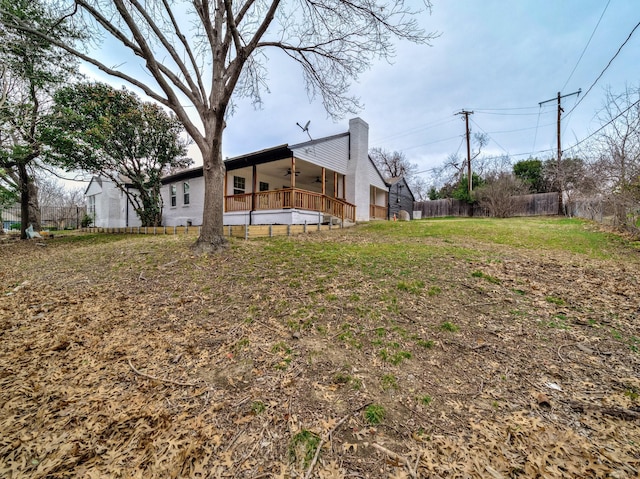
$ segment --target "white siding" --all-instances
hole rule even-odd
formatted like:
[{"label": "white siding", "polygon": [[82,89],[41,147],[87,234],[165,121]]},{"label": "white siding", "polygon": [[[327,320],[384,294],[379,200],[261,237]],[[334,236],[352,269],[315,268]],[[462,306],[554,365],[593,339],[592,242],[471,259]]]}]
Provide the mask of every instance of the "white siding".
[{"label": "white siding", "polygon": [[382,189],[387,190],[388,188],[379,173],[377,169],[371,160],[368,161],[369,171],[369,180],[370,184],[377,187]]},{"label": "white siding", "polygon": [[[198,226],[202,224],[203,213],[204,209],[204,178],[202,177],[186,179],[163,185],[161,189],[161,193],[163,205],[162,218],[163,226]],[[183,190],[183,185],[185,181],[189,183],[189,188],[190,200],[188,205],[184,205]],[[176,207],[171,207],[170,189],[171,185],[176,185]]]},{"label": "white siding", "polygon": [[349,157],[349,134],[344,134],[327,138],[326,140],[320,140],[303,144],[291,146],[293,152],[295,157],[315,164],[337,172],[341,174],[346,174],[347,172]]},{"label": "white siding", "polygon": [[[141,223],[128,201],[126,196],[121,190],[117,188],[114,182],[105,178],[101,178],[102,187],[98,184],[97,180],[93,180],[88,189],[86,195],[95,197],[95,211],[94,226],[109,228],[119,228],[129,226],[139,226]],[[90,193],[95,192],[95,194]]]}]

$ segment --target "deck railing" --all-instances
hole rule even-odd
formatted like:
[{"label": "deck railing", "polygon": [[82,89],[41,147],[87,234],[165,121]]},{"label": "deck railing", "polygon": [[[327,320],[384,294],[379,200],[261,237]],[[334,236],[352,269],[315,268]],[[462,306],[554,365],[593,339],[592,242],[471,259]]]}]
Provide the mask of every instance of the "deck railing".
[{"label": "deck railing", "polygon": [[386,206],[382,206],[371,204],[370,207],[370,218],[373,219],[387,219],[387,208]]},{"label": "deck railing", "polygon": [[304,190],[291,188],[281,190],[225,196],[225,212],[270,210],[277,209],[289,209],[293,208],[320,212],[328,214],[338,218],[355,222],[355,206],[343,200]]}]

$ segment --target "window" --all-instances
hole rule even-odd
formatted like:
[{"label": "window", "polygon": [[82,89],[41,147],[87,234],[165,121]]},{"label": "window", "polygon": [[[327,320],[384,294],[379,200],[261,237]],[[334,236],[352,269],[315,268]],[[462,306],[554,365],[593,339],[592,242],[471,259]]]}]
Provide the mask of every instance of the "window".
[{"label": "window", "polygon": [[170,202],[172,207],[175,207],[177,203],[177,189],[176,185],[171,185],[170,190]]},{"label": "window", "polygon": [[234,176],[233,184],[234,188],[233,194],[235,195],[244,194],[245,192],[245,178],[243,177]]},{"label": "window", "polygon": [[189,205],[190,201],[189,187],[189,183],[188,182],[184,182],[183,185],[183,204],[185,205]]},{"label": "window", "polygon": [[90,217],[95,218],[96,206],[96,200],[95,196],[89,196],[88,198],[87,213]]},{"label": "window", "polygon": [[264,191],[269,191],[269,184],[265,182],[259,182],[259,191],[263,192]]}]

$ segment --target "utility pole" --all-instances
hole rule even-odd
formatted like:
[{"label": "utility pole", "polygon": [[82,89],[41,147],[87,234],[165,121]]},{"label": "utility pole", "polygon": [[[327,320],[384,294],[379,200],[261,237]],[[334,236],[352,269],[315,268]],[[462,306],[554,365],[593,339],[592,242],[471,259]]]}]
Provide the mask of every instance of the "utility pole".
[{"label": "utility pole", "polygon": [[557,98],[553,98],[539,103],[539,107],[543,104],[557,100],[557,170],[556,174],[559,188],[558,213],[560,215],[564,215],[563,200],[564,180],[563,180],[561,172],[562,146],[561,148],[561,117],[563,110],[561,106],[561,99],[567,97],[574,95],[578,95],[582,92],[580,88],[578,91],[563,95],[559,91],[557,94]]},{"label": "utility pole", "polygon": [[472,181],[471,154],[470,143],[469,115],[474,113],[472,111],[463,110],[455,115],[464,115],[465,119],[466,131],[467,157],[467,165],[468,183],[468,187],[469,197],[471,197],[472,187]]}]

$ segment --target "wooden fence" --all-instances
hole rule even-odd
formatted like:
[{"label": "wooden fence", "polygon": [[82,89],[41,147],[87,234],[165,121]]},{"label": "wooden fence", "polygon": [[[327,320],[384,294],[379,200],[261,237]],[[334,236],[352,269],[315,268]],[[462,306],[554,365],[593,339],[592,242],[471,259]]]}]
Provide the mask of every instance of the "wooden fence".
[{"label": "wooden fence", "polygon": [[[464,201],[452,199],[442,199],[440,200],[426,201],[414,203],[414,211],[421,211],[423,218],[433,217],[460,216],[475,216],[480,217],[485,216],[489,216],[489,212],[477,204],[471,205]],[[536,216],[557,215],[558,211],[558,193],[540,193],[513,197],[514,207],[513,212],[513,216]]]},{"label": "wooden fence", "polygon": [[[328,231],[343,228],[343,225],[334,225],[330,224],[274,225],[236,225],[224,226],[223,235],[229,237],[235,237],[248,239],[252,238],[282,236],[290,236],[321,231]],[[96,227],[82,228],[82,232],[117,234],[135,234],[158,235],[191,235],[195,237],[200,235],[200,226],[183,227],[161,227],[142,227],[108,228]]]}]

